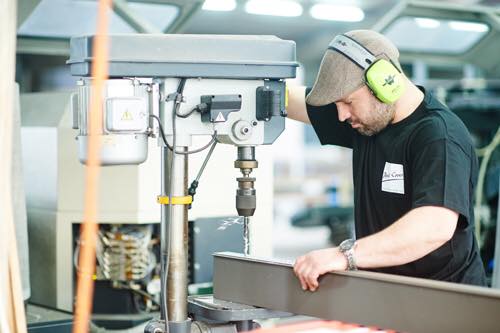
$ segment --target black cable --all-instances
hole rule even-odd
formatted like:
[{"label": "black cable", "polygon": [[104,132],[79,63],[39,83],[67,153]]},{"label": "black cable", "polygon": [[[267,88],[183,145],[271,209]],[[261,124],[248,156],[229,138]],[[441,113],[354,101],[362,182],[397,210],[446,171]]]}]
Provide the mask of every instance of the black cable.
[{"label": "black cable", "polygon": [[201,112],[205,111],[208,107],[208,104],[206,103],[200,103],[192,109],[192,110],[185,114],[182,114],[178,112],[177,111],[176,115],[181,118],[187,118],[196,111]]},{"label": "black cable", "polygon": [[[211,139],[208,143],[201,147],[187,152],[175,150],[177,154],[187,155],[197,153],[202,151],[206,149],[212,144],[216,142],[217,142],[217,132],[215,131]],[[157,120],[159,127],[160,134],[165,145],[166,146],[167,146],[169,150],[173,150],[172,146],[168,144],[161,121],[159,117],[155,115],[151,115],[149,116]]]}]

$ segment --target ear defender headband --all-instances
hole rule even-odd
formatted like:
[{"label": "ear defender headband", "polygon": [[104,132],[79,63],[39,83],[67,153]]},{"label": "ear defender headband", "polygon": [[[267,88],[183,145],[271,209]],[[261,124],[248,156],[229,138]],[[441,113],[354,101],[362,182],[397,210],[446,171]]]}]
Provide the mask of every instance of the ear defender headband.
[{"label": "ear defender headband", "polygon": [[342,54],[364,70],[364,79],[367,86],[380,101],[386,104],[391,104],[397,101],[404,92],[405,88],[403,77],[400,71],[390,60],[378,59],[367,49],[359,43],[346,35],[337,35],[327,48],[337,51]]}]

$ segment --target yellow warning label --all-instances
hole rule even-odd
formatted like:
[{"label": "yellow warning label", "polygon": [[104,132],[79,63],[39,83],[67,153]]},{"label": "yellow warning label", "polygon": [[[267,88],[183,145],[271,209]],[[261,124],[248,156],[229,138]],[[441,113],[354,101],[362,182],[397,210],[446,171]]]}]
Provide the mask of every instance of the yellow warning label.
[{"label": "yellow warning label", "polygon": [[123,112],[121,120],[124,121],[128,121],[133,120],[133,117],[130,111],[129,110],[125,110],[127,111]]},{"label": "yellow warning label", "polygon": [[286,87],[285,90],[285,108],[288,108],[288,106],[289,92],[288,87]]}]

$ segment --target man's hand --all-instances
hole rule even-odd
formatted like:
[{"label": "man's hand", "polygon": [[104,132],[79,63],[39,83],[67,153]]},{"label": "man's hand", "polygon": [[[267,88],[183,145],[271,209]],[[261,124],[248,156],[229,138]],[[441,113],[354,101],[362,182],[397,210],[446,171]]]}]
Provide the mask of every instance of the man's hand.
[{"label": "man's hand", "polygon": [[316,250],[308,253],[304,256],[298,257],[294,265],[294,271],[300,282],[303,290],[315,291],[318,287],[318,278],[325,273],[333,271],[342,271],[346,270],[348,265],[347,260],[344,255],[340,252],[338,248],[328,248],[326,249]]}]

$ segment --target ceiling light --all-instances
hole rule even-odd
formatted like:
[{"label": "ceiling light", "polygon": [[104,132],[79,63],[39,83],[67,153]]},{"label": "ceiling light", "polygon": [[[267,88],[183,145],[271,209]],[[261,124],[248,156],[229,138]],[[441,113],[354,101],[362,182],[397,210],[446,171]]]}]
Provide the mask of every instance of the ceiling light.
[{"label": "ceiling light", "polygon": [[249,0],[245,6],[245,11],[248,13],[262,15],[285,16],[290,17],[294,17],[302,15],[303,10],[302,6],[298,3],[294,1],[288,0]]},{"label": "ceiling light", "polygon": [[416,17],[414,19],[416,23],[420,28],[424,28],[431,29],[437,28],[440,26],[440,22],[437,20],[428,18]]},{"label": "ceiling light", "polygon": [[490,29],[489,28],[486,24],[480,23],[469,22],[459,21],[450,21],[448,24],[451,29],[456,30],[462,31],[481,32],[486,32]]},{"label": "ceiling light", "polygon": [[203,10],[218,11],[231,11],[235,9],[236,7],[236,0],[205,0],[203,5],[202,8]]},{"label": "ceiling light", "polygon": [[311,7],[310,14],[313,18],[321,20],[343,21],[348,22],[358,22],[364,20],[364,12],[360,8],[353,6],[333,5],[335,4],[318,3]]}]

